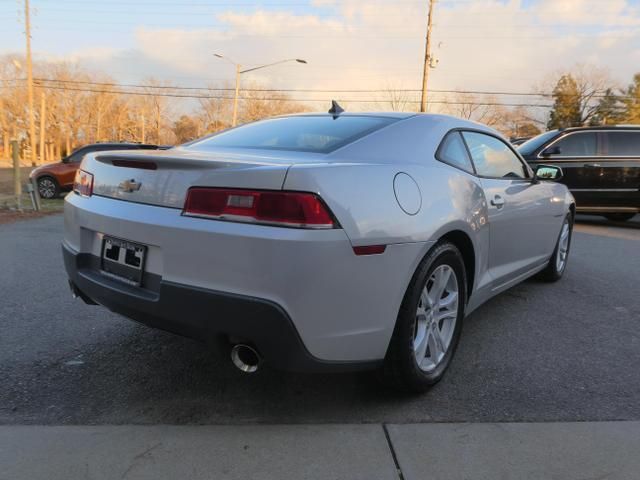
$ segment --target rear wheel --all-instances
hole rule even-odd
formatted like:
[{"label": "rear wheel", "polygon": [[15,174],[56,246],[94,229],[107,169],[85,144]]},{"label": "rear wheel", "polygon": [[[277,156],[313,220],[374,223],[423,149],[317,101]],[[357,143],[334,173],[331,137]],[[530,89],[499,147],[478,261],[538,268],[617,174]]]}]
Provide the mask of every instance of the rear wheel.
[{"label": "rear wheel", "polygon": [[436,245],[421,262],[405,294],[385,360],[382,373],[384,383],[402,390],[417,392],[423,392],[440,380],[450,363],[458,344],[463,320],[466,295],[466,280],[463,259],[458,249],[450,242],[443,242]]},{"label": "rear wheel", "polygon": [[629,220],[633,218],[636,214],[637,213],[609,213],[611,214],[606,214],[605,217],[606,218],[611,221],[624,222]]},{"label": "rear wheel", "polygon": [[41,198],[47,199],[51,199],[56,197],[59,195],[60,191],[58,184],[52,177],[40,177],[37,181],[37,185],[39,194]]}]

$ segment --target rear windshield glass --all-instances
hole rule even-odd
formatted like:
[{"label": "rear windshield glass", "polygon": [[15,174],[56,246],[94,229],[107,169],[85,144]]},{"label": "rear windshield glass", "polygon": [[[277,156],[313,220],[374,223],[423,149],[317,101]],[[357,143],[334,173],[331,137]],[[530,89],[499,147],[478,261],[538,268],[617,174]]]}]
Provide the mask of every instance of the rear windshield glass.
[{"label": "rear windshield glass", "polygon": [[306,116],[286,117],[270,119],[244,125],[195,142],[185,147],[194,150],[209,150],[221,147],[230,148],[249,148],[327,153],[398,120],[394,118],[369,116],[342,116],[335,118],[329,115],[321,116]]},{"label": "rear windshield glass", "polygon": [[541,134],[535,137],[534,137],[517,147],[517,149],[523,156],[530,155],[534,152],[545,143],[550,140],[558,134],[558,130],[553,130]]}]

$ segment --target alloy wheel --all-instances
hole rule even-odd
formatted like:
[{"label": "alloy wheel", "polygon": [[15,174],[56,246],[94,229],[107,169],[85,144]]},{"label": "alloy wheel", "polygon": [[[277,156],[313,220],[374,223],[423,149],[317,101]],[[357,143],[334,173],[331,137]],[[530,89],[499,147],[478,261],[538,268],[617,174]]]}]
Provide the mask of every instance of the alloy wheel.
[{"label": "alloy wheel", "polygon": [[444,264],[439,266],[432,272],[423,289],[416,312],[416,319],[414,331],[413,348],[417,364],[425,372],[433,371],[442,361],[450,347],[455,329],[458,315],[458,300],[459,294],[457,277],[453,269],[448,265]]},{"label": "alloy wheel", "polygon": [[556,269],[558,272],[562,272],[566,264],[569,246],[570,231],[570,227],[568,217],[564,222],[559,239],[557,252],[556,257]]},{"label": "alloy wheel", "polygon": [[56,186],[52,179],[44,178],[38,181],[38,189],[40,197],[50,199],[54,197],[56,193]]}]

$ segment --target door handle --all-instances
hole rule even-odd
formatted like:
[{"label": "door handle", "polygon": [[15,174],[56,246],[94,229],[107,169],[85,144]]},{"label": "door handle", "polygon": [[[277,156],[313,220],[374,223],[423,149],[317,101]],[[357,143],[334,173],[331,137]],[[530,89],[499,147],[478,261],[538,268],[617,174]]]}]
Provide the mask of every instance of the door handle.
[{"label": "door handle", "polygon": [[503,207],[505,202],[503,198],[499,195],[495,195],[493,199],[490,201],[491,205],[496,207],[499,209]]},{"label": "door handle", "polygon": [[587,168],[597,168],[602,166],[598,163],[587,163],[583,165],[583,166]]}]

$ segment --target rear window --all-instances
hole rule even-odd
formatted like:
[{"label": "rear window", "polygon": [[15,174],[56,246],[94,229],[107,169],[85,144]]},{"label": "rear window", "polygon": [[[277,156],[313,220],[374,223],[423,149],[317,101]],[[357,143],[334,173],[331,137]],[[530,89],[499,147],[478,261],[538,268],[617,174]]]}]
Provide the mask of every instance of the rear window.
[{"label": "rear window", "polygon": [[593,132],[579,132],[569,134],[554,144],[556,146],[560,149],[560,153],[556,156],[567,157],[576,157],[595,156],[597,149],[597,134]]},{"label": "rear window", "polygon": [[327,153],[398,120],[394,118],[369,116],[340,116],[335,118],[329,115],[320,116],[303,116],[275,118],[251,123],[219,133],[195,142],[185,147],[192,150],[209,150],[221,147],[226,148],[244,148],[301,151],[306,152]]},{"label": "rear window", "polygon": [[640,156],[640,132],[632,132],[634,131],[626,132],[621,131],[619,132],[606,132],[607,148],[608,154],[612,156]]}]

